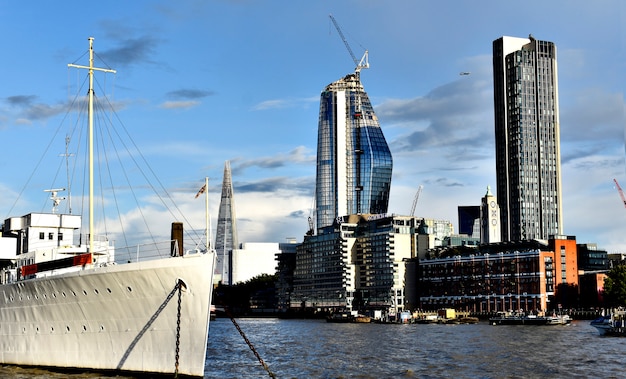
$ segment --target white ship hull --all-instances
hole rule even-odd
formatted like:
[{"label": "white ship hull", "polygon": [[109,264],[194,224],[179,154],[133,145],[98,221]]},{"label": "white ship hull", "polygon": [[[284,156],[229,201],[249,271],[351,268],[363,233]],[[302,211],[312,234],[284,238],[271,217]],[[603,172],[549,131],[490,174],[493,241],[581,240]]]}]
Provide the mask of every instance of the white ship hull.
[{"label": "white ship hull", "polygon": [[[0,286],[0,362],[4,364],[163,373],[176,373],[193,376],[203,376],[209,326],[214,253],[206,253],[95,268],[62,275],[21,281]],[[180,308],[177,286],[179,279],[183,282],[180,293]]]}]

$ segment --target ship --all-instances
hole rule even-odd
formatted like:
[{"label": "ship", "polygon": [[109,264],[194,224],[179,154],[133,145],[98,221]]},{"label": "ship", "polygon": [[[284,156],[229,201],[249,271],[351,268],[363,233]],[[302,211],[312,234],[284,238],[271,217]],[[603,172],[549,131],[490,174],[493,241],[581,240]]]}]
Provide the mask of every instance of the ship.
[{"label": "ship", "polygon": [[533,314],[527,314],[520,312],[498,312],[498,314],[494,317],[489,318],[489,323],[493,325],[569,325],[572,320],[568,315],[561,315],[554,314],[550,316],[541,316]]},{"label": "ship", "polygon": [[[81,215],[56,210],[63,197],[59,196],[62,188],[47,189],[54,204],[50,212],[33,212],[4,220],[0,242],[0,364],[65,369],[165,374],[199,377],[204,376],[209,328],[215,254],[207,242],[204,249],[183,249],[182,238],[165,241],[165,252],[154,249],[136,249],[136,254],[122,262],[116,258],[116,245],[110,238],[96,234],[93,217],[93,146],[90,146],[89,228],[87,233],[83,232]],[[114,71],[94,67],[93,38],[89,37],[89,66],[71,64],[67,66],[89,70],[89,140],[93,135],[93,71]],[[172,222],[172,236],[179,236],[178,222]]]}]

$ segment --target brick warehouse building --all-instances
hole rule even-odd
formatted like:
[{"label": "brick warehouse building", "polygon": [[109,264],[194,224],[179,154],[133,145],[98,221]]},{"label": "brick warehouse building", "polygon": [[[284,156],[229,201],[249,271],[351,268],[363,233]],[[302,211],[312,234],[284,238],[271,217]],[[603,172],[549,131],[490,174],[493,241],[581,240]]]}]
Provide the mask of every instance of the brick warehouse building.
[{"label": "brick warehouse building", "polygon": [[514,310],[539,311],[554,310],[578,289],[578,274],[577,247],[575,237],[567,236],[560,236],[547,240],[532,240],[481,245],[477,249],[463,249],[449,250],[437,257],[431,256],[419,261],[419,280],[420,303],[422,308],[432,310],[446,307],[475,312],[492,312]]}]

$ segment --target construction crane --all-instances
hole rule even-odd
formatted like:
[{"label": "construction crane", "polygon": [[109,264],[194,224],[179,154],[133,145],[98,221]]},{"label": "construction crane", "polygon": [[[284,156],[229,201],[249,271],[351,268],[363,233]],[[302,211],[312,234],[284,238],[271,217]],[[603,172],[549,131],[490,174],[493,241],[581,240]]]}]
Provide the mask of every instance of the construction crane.
[{"label": "construction crane", "polygon": [[358,76],[361,69],[369,68],[368,55],[368,50],[366,50],[359,62],[356,57],[346,39],[337,22],[333,16],[330,13],[329,16],[348,51],[356,66],[355,68],[355,72]]},{"label": "construction crane", "polygon": [[416,193],[412,204],[410,216],[414,216],[415,211],[417,203],[423,187],[424,186],[420,185]]},{"label": "construction crane", "polygon": [[622,201],[625,207],[626,207],[626,199],[622,189],[618,183],[616,179],[614,179],[614,181],[616,185],[618,191]]}]

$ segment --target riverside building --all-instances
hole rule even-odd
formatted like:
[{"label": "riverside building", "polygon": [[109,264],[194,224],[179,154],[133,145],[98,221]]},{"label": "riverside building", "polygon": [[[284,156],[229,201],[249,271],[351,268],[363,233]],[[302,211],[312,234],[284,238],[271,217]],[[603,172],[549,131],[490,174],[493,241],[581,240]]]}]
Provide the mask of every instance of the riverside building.
[{"label": "riverside building", "polygon": [[505,36],[493,41],[493,68],[497,196],[501,217],[501,241],[516,241],[530,239],[547,239],[555,235],[562,235],[562,213],[559,110],[558,102],[557,57],[555,43],[537,40],[533,38],[518,38]]},{"label": "riverside building", "polygon": [[293,280],[293,294],[291,298],[291,308],[321,311],[355,310],[362,311],[373,311],[378,310],[391,314],[401,312],[405,307],[405,282],[412,274],[407,272],[405,262],[416,256],[416,229],[422,219],[416,217],[381,214],[363,214],[338,217],[332,225],[319,230],[318,236],[305,236],[303,243],[297,246],[296,263]]},{"label": "riverside building", "polygon": [[419,282],[420,302],[423,309],[451,308],[476,312],[491,312],[515,310],[533,311],[537,312],[557,309],[559,304],[566,302],[566,296],[571,295],[570,289],[579,285],[576,237],[566,236],[558,236],[547,241],[531,240],[481,245],[477,248],[452,249],[433,258],[419,259]]},{"label": "riverside building", "polygon": [[401,261],[404,256],[410,257],[415,248],[415,243],[407,243],[399,253],[398,240],[413,240],[412,233],[415,227],[413,218],[401,219],[387,215],[393,164],[391,154],[373,108],[360,80],[360,69],[368,66],[359,64],[354,72],[328,85],[321,93],[318,126],[316,182],[315,195],[315,220],[310,222],[310,229],[301,245],[297,247],[292,291],[289,297],[290,308],[325,310],[340,310],[357,308],[400,309],[404,304]]}]

